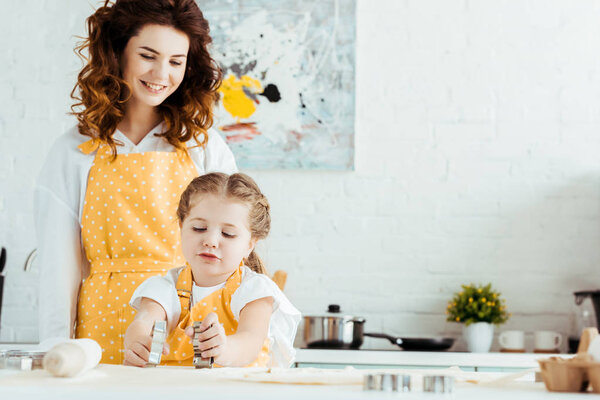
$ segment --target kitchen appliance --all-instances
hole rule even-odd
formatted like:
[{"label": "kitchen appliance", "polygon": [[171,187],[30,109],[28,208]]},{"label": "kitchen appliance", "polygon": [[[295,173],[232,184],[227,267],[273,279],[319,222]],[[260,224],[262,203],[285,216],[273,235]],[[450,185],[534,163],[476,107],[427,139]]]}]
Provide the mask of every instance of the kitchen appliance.
[{"label": "kitchen appliance", "polygon": [[571,330],[568,339],[569,352],[573,353],[577,352],[580,336],[585,329],[591,327],[599,328],[600,314],[600,290],[590,290],[588,291],[582,291],[574,292],[576,307],[573,312],[573,318]]},{"label": "kitchen appliance", "polygon": [[363,342],[365,336],[386,339],[405,350],[414,351],[441,351],[449,349],[454,343],[454,338],[446,337],[413,338],[407,337],[398,337],[383,333],[364,333],[365,318],[342,314],[339,305],[330,304],[326,314],[318,316],[304,316],[304,327],[303,336],[305,344],[309,348],[336,349],[359,349]]}]

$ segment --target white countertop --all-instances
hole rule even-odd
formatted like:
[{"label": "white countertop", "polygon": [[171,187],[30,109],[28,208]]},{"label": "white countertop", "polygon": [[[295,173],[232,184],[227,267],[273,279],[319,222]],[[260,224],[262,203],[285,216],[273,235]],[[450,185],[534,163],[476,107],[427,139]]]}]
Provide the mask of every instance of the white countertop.
[{"label": "white countertop", "polygon": [[[239,379],[240,372],[229,373],[217,370],[171,369],[167,367],[144,369],[111,365],[100,365],[79,378],[54,378],[43,370],[25,371],[0,370],[0,399],[80,399],[92,400],[109,398],[113,400],[140,398],[144,400],[155,399],[163,400],[174,395],[229,399],[236,397],[245,400],[280,400],[283,396],[286,400],[347,399],[369,399],[381,398],[384,394],[376,392],[364,392],[360,384],[346,385],[305,385],[274,383],[261,383]],[[384,351],[316,350],[298,349],[296,361],[308,363],[366,364],[430,366],[434,365],[479,366],[526,368],[537,366],[536,359],[545,355],[531,354],[430,352]],[[461,383],[456,384],[452,398],[471,400],[479,399],[504,400],[508,398],[529,399],[562,399],[566,400],[582,398],[585,394],[548,393],[542,383],[535,383],[530,380],[513,382],[502,386]],[[412,392],[400,395],[404,399],[429,399],[450,397],[420,392]],[[0,350],[14,349],[33,350],[38,345],[0,344]],[[299,372],[307,369],[297,368]],[[228,369],[240,371],[245,369]]]},{"label": "white countertop", "polygon": [[542,383],[524,382],[515,382],[501,386],[487,386],[464,383],[456,384],[452,396],[436,395],[420,392],[414,392],[398,395],[375,392],[364,392],[361,385],[305,385],[262,383],[245,381],[233,378],[223,378],[223,371],[213,370],[207,371],[169,367],[159,368],[139,368],[108,365],[102,365],[78,378],[54,378],[42,370],[12,373],[0,370],[0,399],[77,399],[96,400],[94,399],[128,400],[139,398],[145,400],[170,398],[176,395],[179,398],[189,397],[200,398],[258,400],[290,400],[323,399],[368,400],[389,397],[408,399],[445,399],[450,398],[470,400],[488,399],[493,400],[504,400],[508,398],[523,399],[559,399],[563,400],[580,399],[586,394],[551,393],[546,391]]}]

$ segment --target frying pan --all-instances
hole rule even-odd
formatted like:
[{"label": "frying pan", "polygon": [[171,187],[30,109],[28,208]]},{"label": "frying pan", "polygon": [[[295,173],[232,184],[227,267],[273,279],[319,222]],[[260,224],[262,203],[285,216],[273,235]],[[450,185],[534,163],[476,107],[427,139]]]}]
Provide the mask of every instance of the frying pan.
[{"label": "frying pan", "polygon": [[443,351],[449,349],[454,343],[455,339],[450,337],[413,338],[401,337],[397,337],[381,333],[363,333],[363,336],[388,339],[393,344],[397,345],[407,351]]}]

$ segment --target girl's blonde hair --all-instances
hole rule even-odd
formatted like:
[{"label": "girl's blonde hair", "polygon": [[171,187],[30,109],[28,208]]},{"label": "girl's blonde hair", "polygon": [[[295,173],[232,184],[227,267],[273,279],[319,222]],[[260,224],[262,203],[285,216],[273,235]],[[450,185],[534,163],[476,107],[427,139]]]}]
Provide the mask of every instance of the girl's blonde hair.
[{"label": "girl's blonde hair", "polygon": [[[237,173],[230,175],[216,172],[206,174],[193,179],[181,196],[177,211],[177,217],[181,225],[193,206],[193,202],[196,195],[211,194],[238,201],[248,206],[249,210],[249,225],[252,239],[260,240],[266,238],[270,230],[271,219],[270,214],[270,206],[267,198],[263,195],[255,181],[247,175],[242,173]],[[245,265],[258,273],[267,274],[266,267],[254,250],[243,260]]]}]

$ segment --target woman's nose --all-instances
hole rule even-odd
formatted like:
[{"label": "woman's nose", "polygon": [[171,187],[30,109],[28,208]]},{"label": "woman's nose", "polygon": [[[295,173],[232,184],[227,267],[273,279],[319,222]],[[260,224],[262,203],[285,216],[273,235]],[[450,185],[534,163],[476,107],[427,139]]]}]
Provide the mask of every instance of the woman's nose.
[{"label": "woman's nose", "polygon": [[153,73],[156,78],[156,79],[161,81],[161,83],[164,83],[168,77],[168,68],[165,64],[164,62],[159,62],[154,65]]}]

